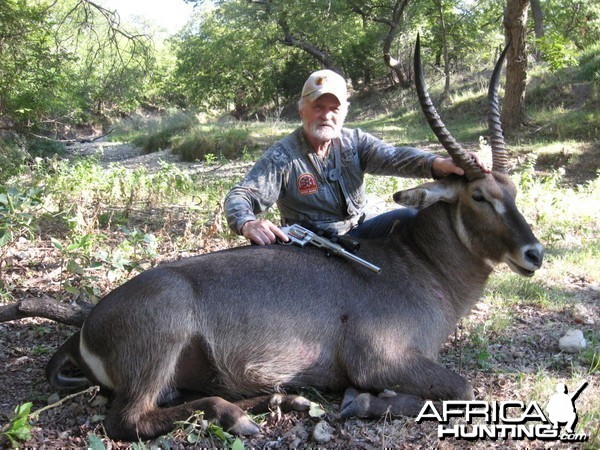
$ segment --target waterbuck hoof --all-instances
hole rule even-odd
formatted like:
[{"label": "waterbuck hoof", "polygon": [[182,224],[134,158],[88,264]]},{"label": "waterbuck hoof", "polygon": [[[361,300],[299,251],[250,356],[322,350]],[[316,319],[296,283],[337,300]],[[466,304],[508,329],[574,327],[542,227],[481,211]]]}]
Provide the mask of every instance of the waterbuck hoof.
[{"label": "waterbuck hoof", "polygon": [[236,423],[229,428],[228,431],[236,435],[244,436],[248,436],[256,434],[260,431],[260,427],[247,416],[243,416],[237,419]]},{"label": "waterbuck hoof", "polygon": [[274,394],[269,401],[269,405],[270,409],[280,408],[282,412],[296,411],[300,412],[310,410],[311,402],[307,399],[301,396],[297,395],[290,395]]},{"label": "waterbuck hoof", "polygon": [[310,410],[311,404],[311,402],[307,399],[301,396],[296,396],[296,397],[292,399],[290,403],[291,407],[294,411],[306,411]]},{"label": "waterbuck hoof", "polygon": [[360,394],[360,392],[353,388],[347,388],[344,393],[344,396],[342,402],[340,406],[340,411],[342,411],[349,405],[353,402],[356,397]]},{"label": "waterbuck hoof", "polygon": [[373,417],[371,411],[372,407],[371,407],[373,400],[376,400],[377,398],[367,393],[362,393],[352,398],[349,396],[345,396],[340,413],[341,418],[355,417],[364,418]]}]

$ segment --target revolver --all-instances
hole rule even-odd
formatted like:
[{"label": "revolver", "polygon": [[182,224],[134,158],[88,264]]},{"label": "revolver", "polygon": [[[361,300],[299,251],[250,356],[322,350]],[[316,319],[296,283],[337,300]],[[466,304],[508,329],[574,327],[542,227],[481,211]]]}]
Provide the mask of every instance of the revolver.
[{"label": "revolver", "polygon": [[357,263],[376,273],[381,273],[381,268],[359,257],[343,248],[341,245],[332,242],[328,239],[318,235],[311,231],[297,224],[292,224],[294,225],[281,227],[281,229],[288,237],[291,243],[304,247],[306,244],[310,244],[316,247],[326,249],[330,254],[334,254]]}]

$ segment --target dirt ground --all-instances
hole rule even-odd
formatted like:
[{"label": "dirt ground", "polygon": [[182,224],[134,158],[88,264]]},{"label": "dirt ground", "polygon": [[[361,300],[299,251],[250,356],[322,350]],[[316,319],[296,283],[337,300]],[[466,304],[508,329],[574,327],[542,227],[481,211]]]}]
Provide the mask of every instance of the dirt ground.
[{"label": "dirt ground", "polygon": [[[473,384],[477,400],[536,402],[545,406],[555,387],[549,386],[540,390],[537,378],[540,372],[554,379],[582,378],[591,382],[577,403],[578,412],[593,415],[583,431],[597,444],[600,420],[598,405],[600,378],[597,371],[590,371],[578,356],[559,352],[558,339],[566,326],[573,326],[586,331],[594,329],[600,321],[600,289],[585,280],[572,280],[572,286],[587,307],[589,323],[583,323],[570,311],[554,312],[531,306],[519,306],[515,315],[519,318],[509,329],[512,338],[508,345],[491,331],[488,335],[490,353],[484,365],[478,361],[471,344],[460,326],[441,351],[440,359],[445,366],[462,374]],[[580,448],[586,445],[526,439],[521,440],[471,441],[437,437],[438,423],[431,420],[417,424],[413,418],[384,417],[376,421],[340,419],[337,410],[340,400],[338,396],[308,391],[304,394],[313,401],[320,403],[326,412],[324,416],[312,417],[305,413],[273,414],[261,419],[261,434],[243,440],[245,448],[269,449],[306,448],[349,449],[381,449],[528,448]],[[31,400],[34,404],[32,412],[59,400],[45,379],[44,368],[53,351],[76,329],[44,319],[30,318],[0,324],[0,428],[7,425],[16,406]],[[132,449],[132,443],[114,441],[105,437],[101,419],[106,409],[106,399],[90,393],[86,393],[54,405],[42,412],[33,423],[32,436],[22,448],[86,448],[94,442],[98,449],[99,441],[90,440],[90,434],[97,437],[106,449]],[[43,249],[35,249],[36,272],[14,291],[17,298],[35,297],[59,289],[48,272]],[[156,440],[140,444],[136,448],[227,448],[217,437],[204,437],[193,443],[182,429]],[[102,157],[106,162],[121,160],[127,165],[145,164],[152,166],[160,158],[176,162],[176,158],[167,152],[144,156],[135,148],[106,145],[102,148]],[[4,277],[21,280],[22,271],[32,271],[25,256]],[[466,320],[484,324],[491,313],[484,305],[479,305]],[[315,429],[326,429],[323,442],[315,438]],[[97,152],[98,148],[87,146],[77,152]],[[215,240],[209,247],[216,250],[223,244]],[[226,170],[243,171],[245,167],[237,166]]]}]

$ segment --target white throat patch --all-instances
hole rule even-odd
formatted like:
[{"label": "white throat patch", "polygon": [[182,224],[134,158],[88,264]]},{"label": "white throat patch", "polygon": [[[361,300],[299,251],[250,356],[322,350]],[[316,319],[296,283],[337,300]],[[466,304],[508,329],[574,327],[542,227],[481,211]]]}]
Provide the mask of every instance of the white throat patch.
[{"label": "white throat patch", "polygon": [[103,361],[99,357],[89,350],[85,343],[83,336],[83,328],[80,337],[80,341],[79,345],[80,349],[80,354],[83,360],[101,385],[114,391],[115,386],[106,371]]},{"label": "white throat patch", "polygon": [[456,212],[453,218],[454,227],[459,238],[462,243],[472,252],[472,248],[470,240],[462,219],[461,213],[459,208],[456,208]]}]

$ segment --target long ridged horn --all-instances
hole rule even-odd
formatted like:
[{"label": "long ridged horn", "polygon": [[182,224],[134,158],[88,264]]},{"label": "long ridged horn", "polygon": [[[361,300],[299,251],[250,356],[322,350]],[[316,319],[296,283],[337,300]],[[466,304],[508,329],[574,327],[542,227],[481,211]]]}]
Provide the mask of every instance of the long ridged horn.
[{"label": "long ridged horn", "polygon": [[431,128],[444,148],[445,148],[458,167],[463,169],[468,180],[472,180],[484,177],[485,175],[481,168],[474,160],[451,135],[446,128],[433,104],[425,86],[423,69],[421,61],[420,48],[420,35],[418,35],[416,40],[414,61],[415,83],[420,105],[427,120]]},{"label": "long ridged horn", "polygon": [[510,44],[509,42],[504,49],[497,61],[493,71],[488,92],[488,124],[490,135],[490,143],[492,151],[493,171],[504,173],[508,173],[508,153],[505,144],[501,122],[501,115],[499,106],[498,93],[499,80],[502,66]]}]

